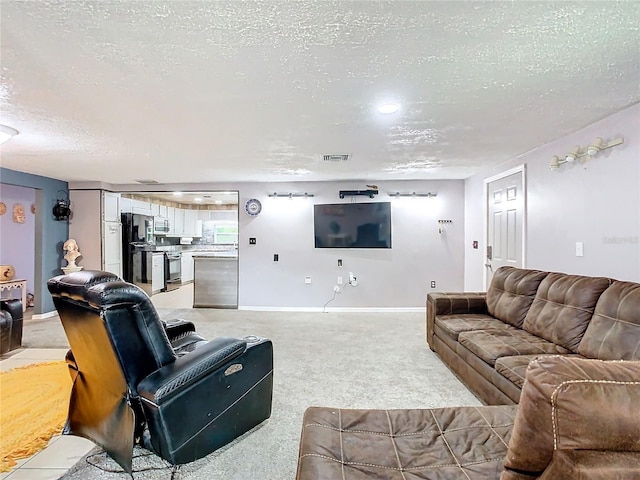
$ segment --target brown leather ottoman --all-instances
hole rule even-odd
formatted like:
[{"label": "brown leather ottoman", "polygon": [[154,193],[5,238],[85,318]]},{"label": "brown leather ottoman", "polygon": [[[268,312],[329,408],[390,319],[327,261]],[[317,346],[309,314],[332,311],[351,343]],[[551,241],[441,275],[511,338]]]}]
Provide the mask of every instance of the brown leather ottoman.
[{"label": "brown leather ottoman", "polygon": [[361,410],[310,407],[305,412],[301,437],[297,476],[297,480],[398,480],[499,479],[501,474],[517,406],[483,406],[479,407],[457,407],[433,409]]}]

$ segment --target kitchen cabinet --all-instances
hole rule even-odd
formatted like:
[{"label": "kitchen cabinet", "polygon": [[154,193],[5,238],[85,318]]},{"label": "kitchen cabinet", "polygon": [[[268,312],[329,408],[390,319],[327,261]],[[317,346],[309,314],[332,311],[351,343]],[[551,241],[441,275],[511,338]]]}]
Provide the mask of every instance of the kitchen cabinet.
[{"label": "kitchen cabinet", "polygon": [[194,210],[186,209],[184,212],[184,221],[183,236],[190,237],[197,237],[198,210]]},{"label": "kitchen cabinet", "polygon": [[167,213],[166,218],[168,219],[169,223],[169,230],[166,234],[170,236],[175,234],[175,208],[173,207],[167,207]]},{"label": "kitchen cabinet", "polygon": [[194,254],[194,307],[238,308],[238,257],[217,257],[208,255],[206,256]]},{"label": "kitchen cabinet", "polygon": [[174,231],[173,236],[184,236],[184,210],[180,208],[175,208],[174,215],[175,215],[174,220]]},{"label": "kitchen cabinet", "polygon": [[122,254],[123,256],[122,239],[121,226],[120,222],[102,222],[103,237],[102,248],[103,270],[114,273],[121,277],[122,277]]},{"label": "kitchen cabinet", "polygon": [[132,199],[132,213],[137,214],[149,215],[150,217],[152,214],[151,206],[150,202],[141,201],[141,200]]},{"label": "kitchen cabinet", "polygon": [[182,284],[193,282],[194,278],[194,264],[193,253],[182,252],[181,263],[181,270]]},{"label": "kitchen cabinet", "polygon": [[120,208],[120,213],[132,213],[132,199],[123,197],[121,197],[119,202]]},{"label": "kitchen cabinet", "polygon": [[102,220],[106,222],[120,222],[120,194],[111,192],[107,192],[103,192],[102,205]]},{"label": "kitchen cabinet", "polygon": [[[76,190],[70,189],[69,198],[73,207],[73,216],[69,222],[69,237],[75,239],[82,255],[76,264],[87,270],[97,270],[108,271],[120,276],[122,275],[122,242],[120,232],[119,198],[117,194],[98,189],[92,190]],[[114,219],[114,221],[107,221],[103,219]],[[65,261],[61,266],[67,265]]]},{"label": "kitchen cabinet", "polygon": [[160,205],[151,203],[151,215],[155,217],[160,216]]},{"label": "kitchen cabinet", "polygon": [[151,295],[162,291],[165,287],[164,253],[160,252],[161,253],[152,253],[152,276]]},{"label": "kitchen cabinet", "polygon": [[210,211],[208,210],[198,210],[197,213],[198,220],[203,221],[209,221],[210,219]]}]

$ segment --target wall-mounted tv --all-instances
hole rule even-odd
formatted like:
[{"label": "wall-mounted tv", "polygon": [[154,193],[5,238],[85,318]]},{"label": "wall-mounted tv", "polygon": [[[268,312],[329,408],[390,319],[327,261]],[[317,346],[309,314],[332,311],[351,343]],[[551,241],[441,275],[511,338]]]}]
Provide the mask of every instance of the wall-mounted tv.
[{"label": "wall-mounted tv", "polygon": [[390,202],[371,202],[363,203],[314,204],[314,231],[316,248],[367,248],[390,249],[392,245],[391,224],[391,207]]}]

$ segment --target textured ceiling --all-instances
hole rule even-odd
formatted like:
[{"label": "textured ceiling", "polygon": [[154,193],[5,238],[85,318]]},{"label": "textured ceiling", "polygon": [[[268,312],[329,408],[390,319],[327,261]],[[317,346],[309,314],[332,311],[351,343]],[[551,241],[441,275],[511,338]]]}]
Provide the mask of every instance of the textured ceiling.
[{"label": "textured ceiling", "polygon": [[[20,130],[20,134],[1,148],[2,167],[67,180],[132,184],[138,179],[152,179],[162,183],[237,181],[282,181],[465,178],[484,166],[499,164],[640,101],[640,2],[590,1],[575,2],[349,1],[246,2],[162,1],[1,1],[1,122]],[[402,107],[396,115],[378,115],[374,106],[383,99],[395,99]],[[322,153],[349,153],[348,162],[323,162]]]}]

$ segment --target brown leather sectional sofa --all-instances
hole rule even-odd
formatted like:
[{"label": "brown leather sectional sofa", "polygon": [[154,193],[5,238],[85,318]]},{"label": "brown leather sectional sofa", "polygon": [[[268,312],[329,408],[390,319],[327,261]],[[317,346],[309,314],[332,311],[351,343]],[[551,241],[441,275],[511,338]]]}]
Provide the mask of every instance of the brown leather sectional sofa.
[{"label": "brown leather sectional sofa", "polygon": [[640,284],[601,277],[590,277],[506,267],[497,270],[486,293],[436,293],[427,295],[427,343],[455,373],[485,402],[493,405],[518,403],[528,364],[534,358],[543,355],[563,355],[604,360],[640,360]]},{"label": "brown leather sectional sofa", "polygon": [[640,400],[640,361],[602,361],[562,355],[545,355],[531,361],[519,405],[392,410],[359,410],[318,407],[310,407],[304,414],[296,480],[629,480],[640,479],[640,416],[637,411]]},{"label": "brown leather sectional sofa", "polygon": [[497,269],[488,292],[429,294],[427,304],[427,339],[431,348],[487,403],[503,404],[477,407],[454,407],[434,409],[362,410],[316,407],[307,408],[303,420],[296,480],[308,480],[636,480],[640,479],[640,292],[640,284],[607,279],[511,268]]}]

